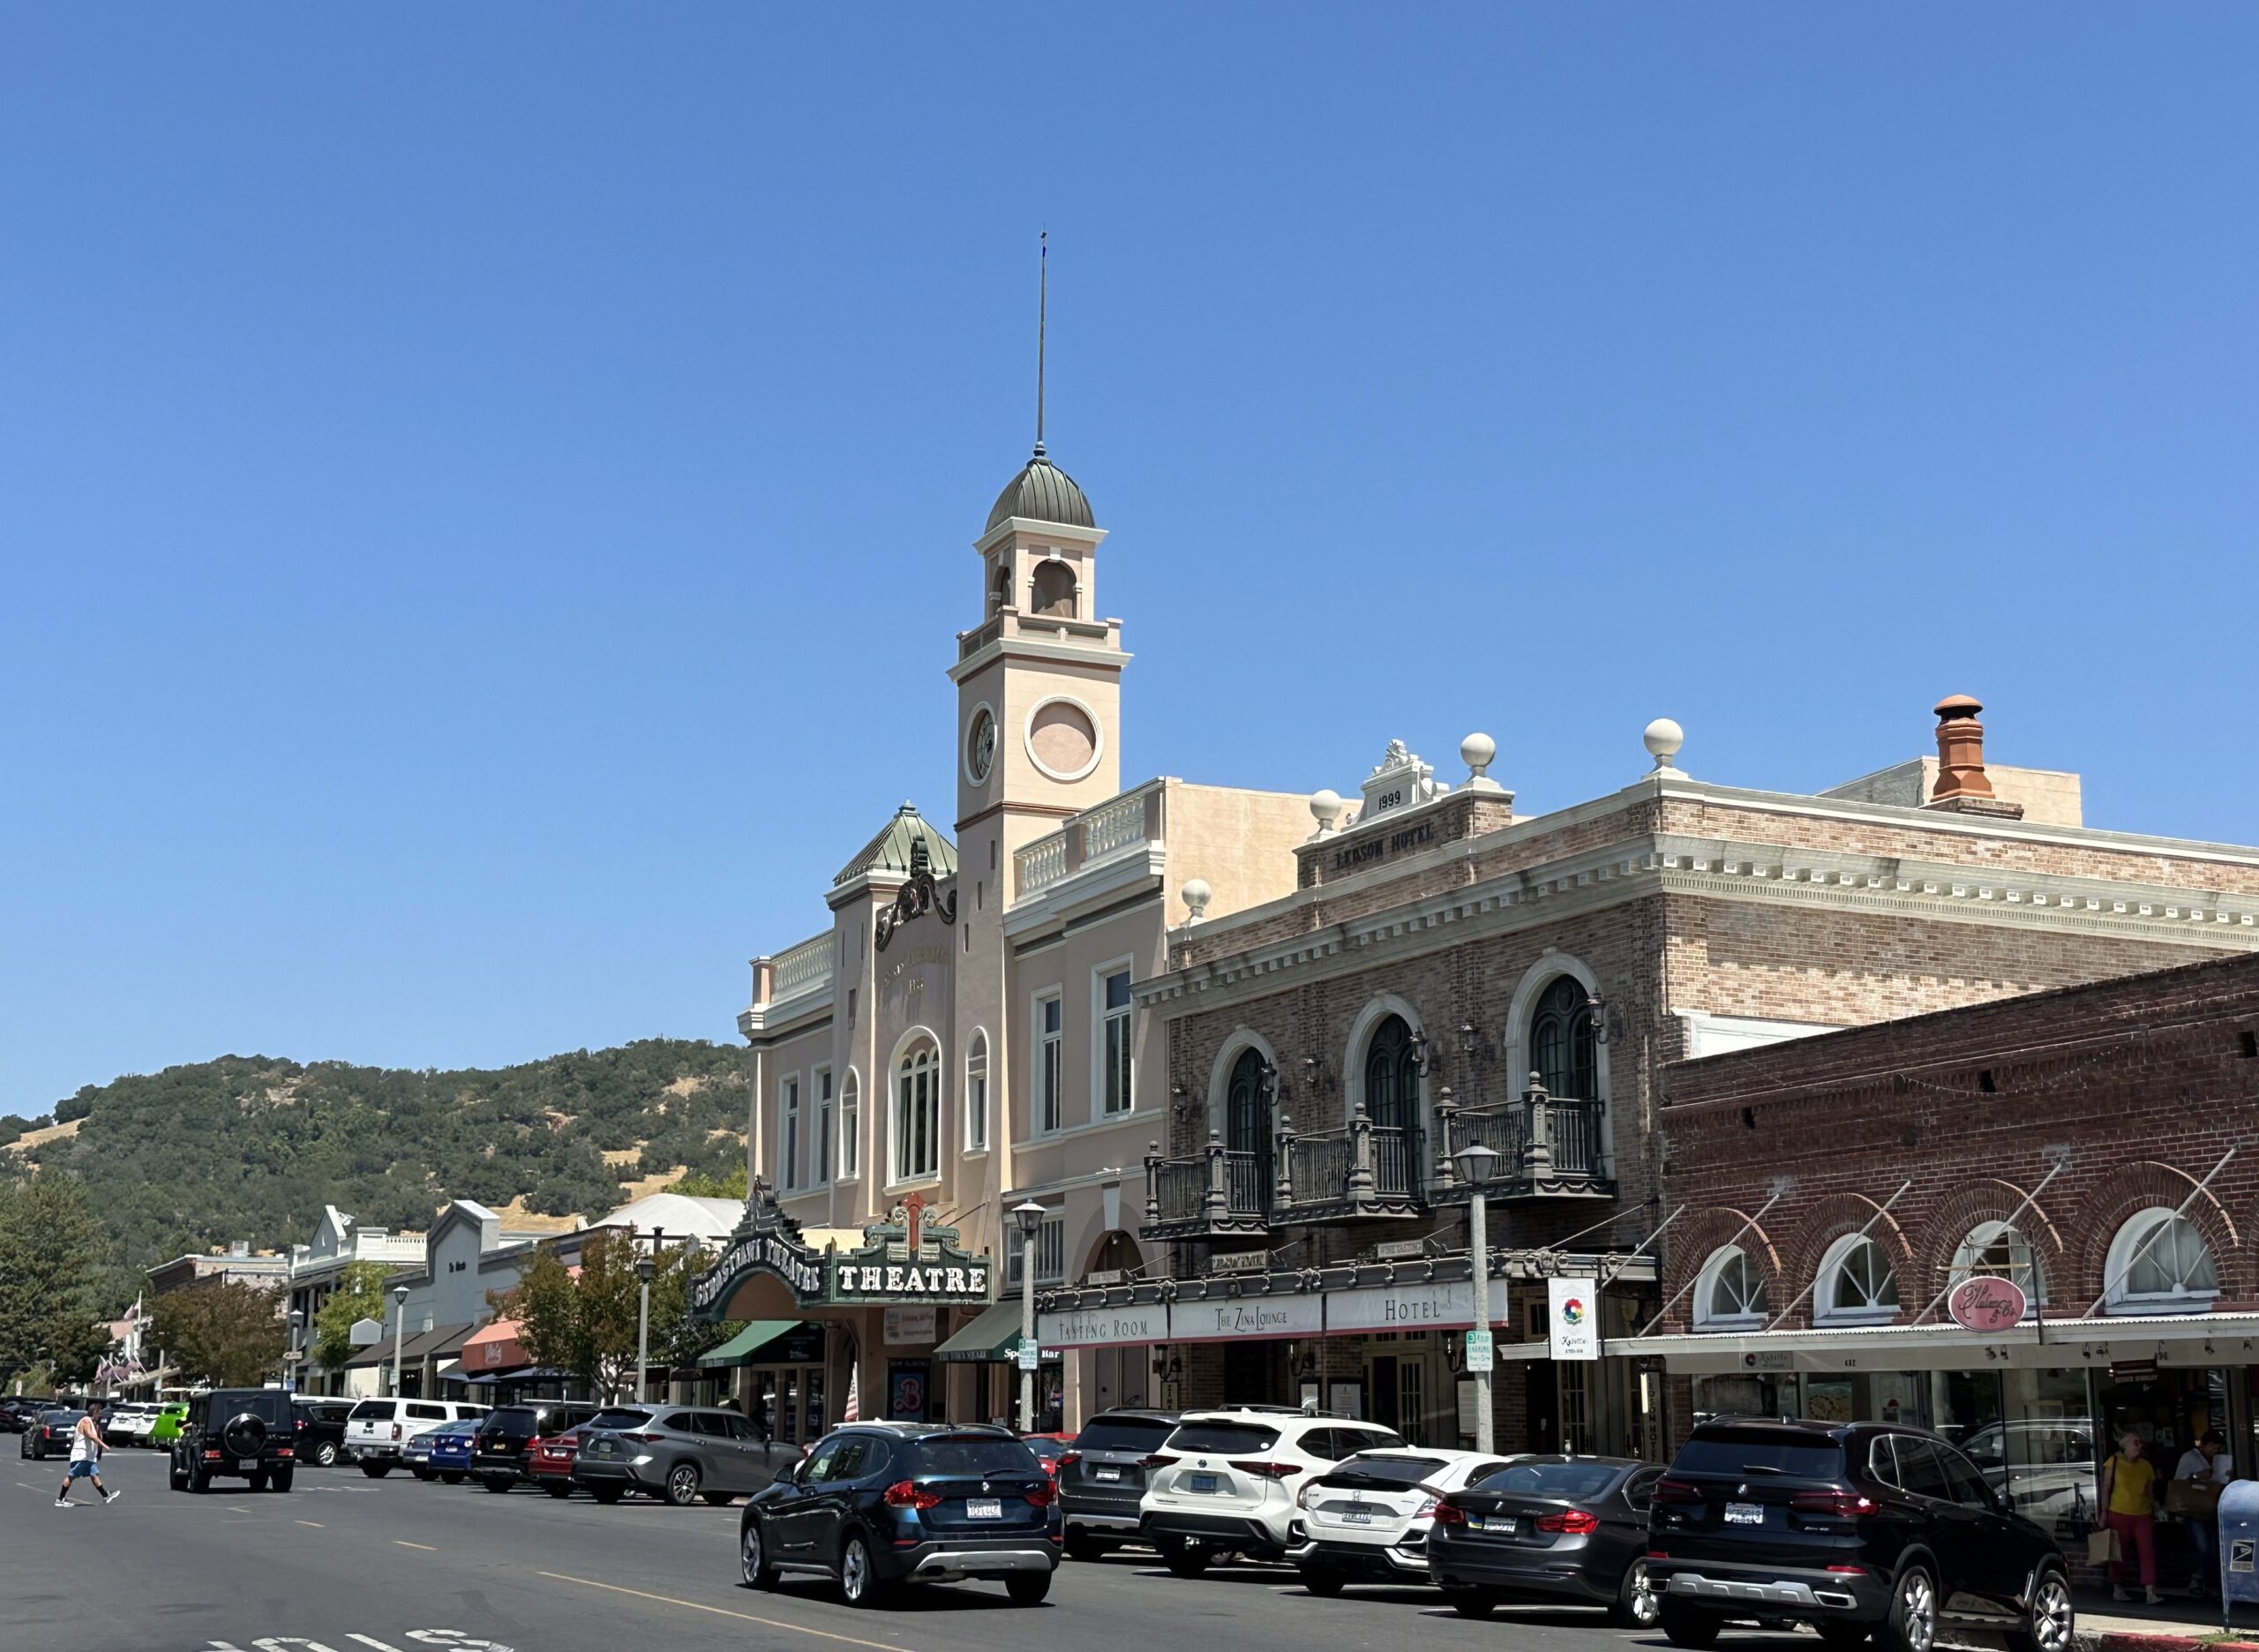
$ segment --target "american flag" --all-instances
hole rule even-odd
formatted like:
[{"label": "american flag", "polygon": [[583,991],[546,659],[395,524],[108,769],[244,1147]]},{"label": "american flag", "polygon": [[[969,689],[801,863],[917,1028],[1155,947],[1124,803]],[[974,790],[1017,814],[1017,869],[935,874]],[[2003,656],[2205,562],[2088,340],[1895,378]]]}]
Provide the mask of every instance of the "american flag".
[{"label": "american flag", "polygon": [[859,1420],[859,1370],[854,1366],[851,1366],[850,1380],[841,1419],[843,1423],[853,1423]]}]

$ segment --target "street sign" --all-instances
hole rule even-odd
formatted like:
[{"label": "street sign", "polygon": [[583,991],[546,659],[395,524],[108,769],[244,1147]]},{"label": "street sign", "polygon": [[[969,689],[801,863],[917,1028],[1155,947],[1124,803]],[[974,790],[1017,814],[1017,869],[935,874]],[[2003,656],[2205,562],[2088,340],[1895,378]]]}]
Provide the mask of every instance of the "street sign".
[{"label": "street sign", "polygon": [[1017,1350],[1016,1362],[1018,1369],[1023,1371],[1032,1371],[1039,1369],[1040,1351],[1039,1347],[1032,1345],[1024,1345]]},{"label": "street sign", "polygon": [[1492,1333],[1486,1329],[1471,1329],[1464,1334],[1465,1368],[1470,1372],[1490,1372],[1494,1367],[1494,1347]]},{"label": "street sign", "polygon": [[1550,1355],[1555,1361],[1591,1361],[1599,1359],[1596,1280],[1554,1278],[1548,1279]]}]

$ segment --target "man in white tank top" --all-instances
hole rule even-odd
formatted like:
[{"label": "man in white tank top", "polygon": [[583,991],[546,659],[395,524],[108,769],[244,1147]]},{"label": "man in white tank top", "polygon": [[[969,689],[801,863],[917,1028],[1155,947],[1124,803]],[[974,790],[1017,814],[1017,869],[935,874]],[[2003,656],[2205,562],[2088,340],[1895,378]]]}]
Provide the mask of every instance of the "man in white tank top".
[{"label": "man in white tank top", "polygon": [[56,1499],[56,1507],[69,1507],[71,1484],[79,1478],[89,1478],[105,1504],[115,1501],[119,1494],[104,1487],[99,1474],[99,1461],[104,1446],[99,1422],[102,1403],[100,1400],[89,1400],[86,1412],[75,1424],[65,1476]]}]

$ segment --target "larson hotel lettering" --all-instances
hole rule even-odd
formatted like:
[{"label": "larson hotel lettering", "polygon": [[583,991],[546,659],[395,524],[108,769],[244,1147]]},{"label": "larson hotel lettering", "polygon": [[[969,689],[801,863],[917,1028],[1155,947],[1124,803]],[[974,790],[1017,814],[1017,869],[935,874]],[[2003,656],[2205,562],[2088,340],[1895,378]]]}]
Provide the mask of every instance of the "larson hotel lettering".
[{"label": "larson hotel lettering", "polygon": [[1436,841],[1435,822],[1431,819],[1384,835],[1380,834],[1336,850],[1332,865],[1337,871],[1375,861],[1404,850],[1427,845]]},{"label": "larson hotel lettering", "polygon": [[889,1220],[865,1227],[863,1247],[845,1252],[828,1244],[820,1252],[807,1243],[799,1225],[780,1211],[764,1187],[748,1201],[747,1216],[717,1260],[692,1287],[689,1302],[694,1318],[724,1318],[731,1301],[751,1276],[765,1275],[783,1281],[801,1308],[908,1303],[987,1303],[991,1295],[993,1264],[988,1258],[967,1255],[958,1248],[957,1230],[924,1222],[921,1205],[914,1198],[895,1207]]}]

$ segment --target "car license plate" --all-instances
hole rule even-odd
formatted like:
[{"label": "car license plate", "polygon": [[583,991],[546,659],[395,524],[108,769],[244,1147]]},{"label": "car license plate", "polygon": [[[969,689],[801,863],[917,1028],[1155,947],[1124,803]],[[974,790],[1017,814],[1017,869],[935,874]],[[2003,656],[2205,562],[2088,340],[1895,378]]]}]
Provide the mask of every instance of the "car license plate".
[{"label": "car license plate", "polygon": [[1002,1499],[970,1499],[966,1505],[968,1517],[973,1519],[1002,1519]]},{"label": "car license plate", "polygon": [[1192,1473],[1187,1476],[1188,1490],[1193,1492],[1212,1493],[1218,1490],[1219,1476],[1212,1473]]},{"label": "car license plate", "polygon": [[1345,1523],[1362,1525],[1370,1525],[1373,1520],[1373,1512],[1369,1506],[1353,1504],[1345,1510],[1343,1516]]},{"label": "car license plate", "polygon": [[245,1472],[256,1471],[259,1465],[259,1460],[254,1457],[238,1459],[236,1466],[239,1471]]},{"label": "car license plate", "polygon": [[1762,1506],[1745,1503],[1728,1503],[1724,1508],[1724,1524],[1760,1525],[1763,1524],[1764,1513]]},{"label": "car license plate", "polygon": [[1094,1469],[1092,1477],[1100,1482],[1120,1482],[1122,1474],[1119,1468],[1100,1467]]}]

